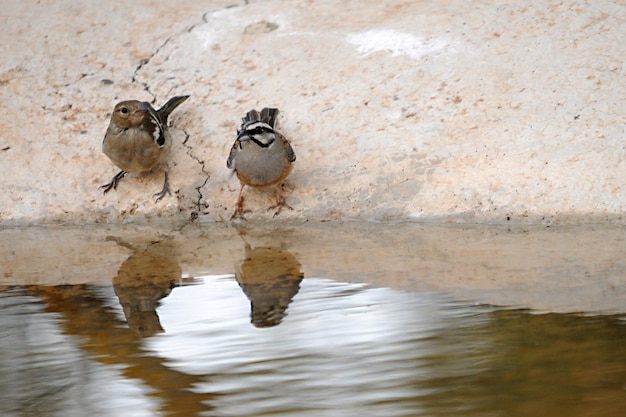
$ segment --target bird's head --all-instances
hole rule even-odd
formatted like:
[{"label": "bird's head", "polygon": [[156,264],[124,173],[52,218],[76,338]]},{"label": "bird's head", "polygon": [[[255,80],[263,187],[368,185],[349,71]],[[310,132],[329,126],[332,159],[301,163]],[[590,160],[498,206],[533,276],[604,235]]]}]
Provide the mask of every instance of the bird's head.
[{"label": "bird's head", "polygon": [[119,102],[115,107],[112,116],[112,121],[119,127],[125,129],[140,126],[146,114],[149,110],[145,103],[135,100]]}]

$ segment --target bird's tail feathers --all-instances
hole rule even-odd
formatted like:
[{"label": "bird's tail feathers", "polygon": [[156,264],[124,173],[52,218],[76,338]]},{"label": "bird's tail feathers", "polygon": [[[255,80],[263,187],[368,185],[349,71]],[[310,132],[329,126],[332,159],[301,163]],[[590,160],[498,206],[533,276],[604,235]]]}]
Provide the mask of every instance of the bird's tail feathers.
[{"label": "bird's tail feathers", "polygon": [[168,117],[176,108],[190,97],[191,96],[187,95],[183,96],[177,96],[170,99],[157,111],[162,120],[163,125],[167,126]]},{"label": "bird's tail feathers", "polygon": [[273,128],[275,128],[276,123],[279,112],[280,111],[276,108],[262,108],[260,116],[260,120],[267,123]]},{"label": "bird's tail feathers", "polygon": [[242,120],[244,124],[252,122],[259,121],[269,124],[274,129],[279,112],[278,108],[263,108],[260,113],[256,110],[250,110]]},{"label": "bird's tail feathers", "polygon": [[260,119],[260,116],[258,111],[254,109],[246,113],[245,117],[242,118],[243,125],[244,124],[261,120]]}]

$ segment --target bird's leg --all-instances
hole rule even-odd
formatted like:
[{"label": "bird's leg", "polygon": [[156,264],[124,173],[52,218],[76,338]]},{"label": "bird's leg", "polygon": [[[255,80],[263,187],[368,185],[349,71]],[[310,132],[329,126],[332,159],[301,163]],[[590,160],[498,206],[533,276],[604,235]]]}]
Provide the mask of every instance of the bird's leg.
[{"label": "bird's leg", "polygon": [[236,204],[235,210],[230,220],[231,220],[238,218],[242,218],[243,220],[243,212],[244,214],[243,205],[243,190],[245,185],[242,182],[240,189],[238,197]]},{"label": "bird's leg", "polygon": [[280,184],[277,188],[278,190],[278,194],[277,201],[276,205],[273,206],[268,209],[269,210],[277,209],[273,216],[273,217],[277,216],[282,210],[284,206],[285,207],[291,210],[293,210],[293,208],[287,204],[283,194],[284,190],[284,184]]},{"label": "bird's leg", "polygon": [[164,182],[162,190],[158,193],[154,194],[153,198],[154,197],[157,197],[155,201],[155,203],[159,201],[167,194],[171,195],[171,193],[169,187],[169,182],[168,169],[164,170]]},{"label": "bird's leg", "polygon": [[112,189],[116,190],[119,181],[126,175],[126,171],[122,170],[116,174],[112,179],[110,183],[105,184],[99,187],[100,188],[104,188],[104,192],[105,194]]}]

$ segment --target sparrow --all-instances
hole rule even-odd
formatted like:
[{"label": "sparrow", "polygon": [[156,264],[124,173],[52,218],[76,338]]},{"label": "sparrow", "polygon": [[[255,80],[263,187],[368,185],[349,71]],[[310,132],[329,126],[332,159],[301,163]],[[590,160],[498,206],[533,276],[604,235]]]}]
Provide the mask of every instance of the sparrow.
[{"label": "sparrow", "polygon": [[156,168],[164,167],[164,180],[163,189],[154,195],[157,203],[167,194],[171,194],[169,189],[168,172],[166,164],[172,147],[172,142],[167,123],[169,114],[190,96],[178,96],[171,98],[160,110],[155,110],[150,103],[134,100],[122,101],[115,106],[102,146],[103,151],[115,165],[122,170],[112,178],[110,183],[101,186],[105,194],[112,189],[116,189],[119,181],[128,173],[139,174],[151,171]]},{"label": "sparrow", "polygon": [[243,216],[243,191],[245,186],[260,188],[278,185],[278,197],[277,204],[269,209],[278,208],[274,215],[278,215],[283,207],[291,208],[286,202],[283,195],[283,183],[290,173],[296,158],[294,151],[289,142],[283,135],[275,130],[279,110],[275,108],[263,108],[260,113],[255,110],[250,110],[242,119],[242,126],[237,132],[237,137],[231,149],[227,162],[227,168],[234,170],[241,184],[235,210],[230,220]]}]

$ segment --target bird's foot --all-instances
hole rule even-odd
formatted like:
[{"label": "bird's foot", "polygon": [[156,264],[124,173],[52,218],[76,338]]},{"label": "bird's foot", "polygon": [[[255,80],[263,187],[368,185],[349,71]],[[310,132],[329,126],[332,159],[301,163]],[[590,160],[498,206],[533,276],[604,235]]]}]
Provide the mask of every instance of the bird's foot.
[{"label": "bird's foot", "polygon": [[164,176],[164,182],[163,187],[161,191],[153,195],[153,197],[157,197],[155,201],[155,203],[159,202],[161,199],[165,197],[165,195],[170,195],[171,197],[171,192],[169,186],[168,173],[169,172],[165,171]]},{"label": "bird's foot", "polygon": [[276,217],[282,210],[285,207],[290,210],[294,210],[292,209],[294,208],[287,204],[285,199],[281,196],[278,200],[276,205],[269,207],[268,210],[272,210],[277,209],[273,216],[274,217]]},{"label": "bird's foot", "polygon": [[242,220],[247,221],[247,220],[244,216],[244,214],[250,212],[249,210],[243,210],[243,207],[236,207],[236,208],[232,215],[230,219],[231,221],[236,220]]},{"label": "bird's foot", "polygon": [[240,196],[237,201],[235,209],[230,219],[231,221],[234,220],[238,219],[245,220],[244,213],[249,211],[245,211],[243,207],[243,196]]},{"label": "bird's foot", "polygon": [[160,192],[154,194],[153,197],[158,197],[155,199],[155,203],[159,202],[162,199],[167,195],[170,195],[171,197],[171,192],[167,183]]},{"label": "bird's foot", "polygon": [[126,172],[122,170],[115,175],[110,182],[99,187],[100,188],[104,188],[104,194],[105,194],[112,189],[116,190],[117,186],[119,182],[126,174]]}]

